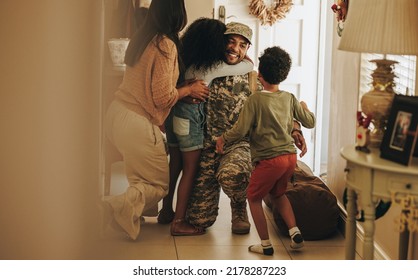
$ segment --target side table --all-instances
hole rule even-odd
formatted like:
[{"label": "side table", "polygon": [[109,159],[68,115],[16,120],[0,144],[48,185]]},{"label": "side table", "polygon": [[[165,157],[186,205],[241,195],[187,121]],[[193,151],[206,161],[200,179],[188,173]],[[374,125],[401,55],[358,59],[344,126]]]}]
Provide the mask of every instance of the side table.
[{"label": "side table", "polygon": [[418,162],[415,158],[410,166],[404,166],[397,163],[380,158],[380,151],[377,149],[373,149],[368,153],[356,150],[354,144],[341,148],[340,154],[347,162],[346,168],[347,204],[346,247],[346,259],[355,259],[356,235],[356,227],[357,195],[360,194],[361,202],[364,213],[364,259],[373,259],[374,255],[375,209],[375,202],[379,199],[401,205],[402,209],[399,220],[401,233],[399,246],[400,259],[406,259],[408,250],[408,246],[409,232],[418,231]]}]

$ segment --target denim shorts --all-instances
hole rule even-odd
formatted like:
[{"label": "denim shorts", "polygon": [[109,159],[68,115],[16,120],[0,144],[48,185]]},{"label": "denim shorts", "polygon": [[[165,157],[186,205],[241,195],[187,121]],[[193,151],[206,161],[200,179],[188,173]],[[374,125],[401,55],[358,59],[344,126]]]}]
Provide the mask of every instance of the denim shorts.
[{"label": "denim shorts", "polygon": [[204,103],[195,104],[191,104],[179,101],[172,109],[165,123],[166,134],[168,146],[173,147],[179,147],[180,150],[186,152],[201,149],[203,148],[203,137],[205,120],[204,107]]}]

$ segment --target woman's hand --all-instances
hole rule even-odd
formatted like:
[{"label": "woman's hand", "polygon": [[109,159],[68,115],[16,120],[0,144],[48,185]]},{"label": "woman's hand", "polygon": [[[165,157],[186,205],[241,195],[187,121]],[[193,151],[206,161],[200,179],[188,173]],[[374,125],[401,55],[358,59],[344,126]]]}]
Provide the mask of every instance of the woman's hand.
[{"label": "woman's hand", "polygon": [[[205,82],[201,80],[195,80],[194,82],[190,83],[189,84],[190,89],[191,93],[188,95],[193,99],[197,99],[198,102],[199,101],[204,101],[208,98],[209,94],[209,89]],[[196,100],[192,100],[195,101],[197,101]]]},{"label": "woman's hand", "polygon": [[179,98],[188,103],[199,103],[206,100],[208,98],[209,94],[209,89],[203,80],[190,79],[192,80],[187,80],[179,86],[178,85],[177,90],[179,94]]}]

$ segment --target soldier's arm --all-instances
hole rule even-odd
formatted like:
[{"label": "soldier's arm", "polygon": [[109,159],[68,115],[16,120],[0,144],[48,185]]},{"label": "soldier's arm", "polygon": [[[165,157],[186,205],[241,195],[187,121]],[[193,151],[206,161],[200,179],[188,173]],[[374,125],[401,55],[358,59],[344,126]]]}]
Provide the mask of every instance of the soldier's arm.
[{"label": "soldier's arm", "polygon": [[307,150],[306,142],[301,130],[301,126],[299,122],[295,121],[294,122],[293,128],[291,134],[291,135],[295,142],[296,147],[301,151],[300,156],[301,157],[302,157],[306,154]]}]

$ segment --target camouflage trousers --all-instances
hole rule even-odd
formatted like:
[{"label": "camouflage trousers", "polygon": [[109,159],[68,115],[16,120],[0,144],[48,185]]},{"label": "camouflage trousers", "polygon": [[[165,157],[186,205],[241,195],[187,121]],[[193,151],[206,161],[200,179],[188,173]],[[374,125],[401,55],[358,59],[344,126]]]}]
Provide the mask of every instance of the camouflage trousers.
[{"label": "camouflage trousers", "polygon": [[206,228],[211,226],[215,222],[218,215],[220,194],[221,190],[230,198],[232,204],[246,204],[246,191],[252,168],[249,144],[245,142],[236,143],[225,149],[225,153],[221,155],[215,153],[215,143],[206,141],[205,145],[201,155],[200,166],[195,185],[190,196],[187,214],[187,218],[190,223],[194,225]]}]

